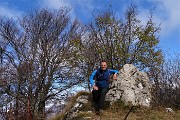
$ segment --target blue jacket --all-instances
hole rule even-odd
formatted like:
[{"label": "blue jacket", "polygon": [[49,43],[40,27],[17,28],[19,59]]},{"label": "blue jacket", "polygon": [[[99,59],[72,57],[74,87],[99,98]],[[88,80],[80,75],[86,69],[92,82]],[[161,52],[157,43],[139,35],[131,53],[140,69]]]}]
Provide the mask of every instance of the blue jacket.
[{"label": "blue jacket", "polygon": [[101,87],[109,87],[109,79],[110,75],[117,73],[118,73],[118,70],[107,69],[105,70],[97,69],[99,70],[94,70],[89,78],[91,86],[93,86],[95,83],[95,78],[96,80],[96,86]]}]

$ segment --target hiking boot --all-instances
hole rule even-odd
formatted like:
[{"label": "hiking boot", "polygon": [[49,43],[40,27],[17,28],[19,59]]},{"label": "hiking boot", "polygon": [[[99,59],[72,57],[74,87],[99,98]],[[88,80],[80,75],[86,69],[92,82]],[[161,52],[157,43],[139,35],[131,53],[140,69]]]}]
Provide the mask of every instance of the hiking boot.
[{"label": "hiking boot", "polygon": [[95,111],[95,115],[100,115],[100,111]]},{"label": "hiking boot", "polygon": [[95,114],[99,116],[100,114],[100,112],[95,112],[97,113]]},{"label": "hiking boot", "polygon": [[95,114],[98,115],[103,115],[103,110],[101,108],[99,111],[95,111]]}]

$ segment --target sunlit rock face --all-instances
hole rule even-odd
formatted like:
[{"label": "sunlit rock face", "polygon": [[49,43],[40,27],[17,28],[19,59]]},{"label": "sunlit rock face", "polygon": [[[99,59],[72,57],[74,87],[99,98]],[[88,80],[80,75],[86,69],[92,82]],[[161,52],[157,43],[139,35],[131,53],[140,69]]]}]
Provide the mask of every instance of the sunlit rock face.
[{"label": "sunlit rock face", "polygon": [[83,104],[87,104],[89,102],[88,99],[89,96],[87,95],[80,95],[76,100],[74,103],[74,104],[70,110],[65,113],[65,118],[64,119],[68,120],[72,120],[72,118],[76,116],[80,111],[80,110],[83,105]]},{"label": "sunlit rock face", "polygon": [[106,100],[112,102],[120,99],[126,103],[126,104],[130,104],[129,103],[136,106],[143,106],[150,107],[151,95],[150,89],[151,91],[151,85],[149,81],[149,79],[146,73],[144,72],[139,71],[134,65],[130,64],[127,64],[123,66],[123,67],[119,72],[119,74],[117,80],[118,81],[112,81],[112,83],[110,85],[110,89],[106,96]]}]

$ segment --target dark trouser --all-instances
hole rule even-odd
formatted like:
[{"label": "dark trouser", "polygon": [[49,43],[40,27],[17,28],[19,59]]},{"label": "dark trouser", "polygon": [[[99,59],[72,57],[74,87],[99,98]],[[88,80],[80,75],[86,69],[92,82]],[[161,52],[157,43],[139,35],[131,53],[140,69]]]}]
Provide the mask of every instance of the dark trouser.
[{"label": "dark trouser", "polygon": [[94,104],[95,110],[98,111],[101,109],[103,109],[104,106],[106,93],[108,92],[109,88],[106,88],[98,87],[98,90],[93,90],[92,92]]}]

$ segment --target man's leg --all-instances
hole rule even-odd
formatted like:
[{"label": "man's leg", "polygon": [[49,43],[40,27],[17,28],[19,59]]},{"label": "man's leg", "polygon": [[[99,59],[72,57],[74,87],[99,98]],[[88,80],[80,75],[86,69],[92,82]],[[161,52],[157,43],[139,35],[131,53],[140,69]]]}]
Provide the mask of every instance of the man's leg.
[{"label": "man's leg", "polygon": [[99,105],[98,104],[100,100],[100,90],[93,90],[92,92],[94,105],[95,109],[95,111],[99,111]]},{"label": "man's leg", "polygon": [[109,88],[101,88],[101,91],[99,103],[98,102],[99,109],[103,109],[104,106],[106,93],[108,92]]}]

